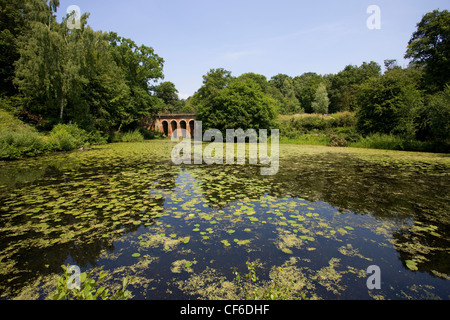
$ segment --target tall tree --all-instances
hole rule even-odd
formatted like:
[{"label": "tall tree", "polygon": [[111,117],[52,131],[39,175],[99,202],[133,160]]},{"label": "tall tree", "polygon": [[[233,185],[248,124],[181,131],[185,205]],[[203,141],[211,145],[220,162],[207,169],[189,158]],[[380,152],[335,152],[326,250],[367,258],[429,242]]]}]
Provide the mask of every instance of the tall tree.
[{"label": "tall tree", "polygon": [[313,109],[315,113],[324,114],[328,113],[329,101],[327,90],[325,84],[321,83],[318,88],[316,92],[314,101],[312,103],[312,109]]},{"label": "tall tree", "polygon": [[263,75],[250,72],[249,73],[245,73],[238,77],[237,79],[242,80],[240,81],[245,81],[248,79],[250,79],[257,83],[260,87],[262,91],[266,93],[267,91],[268,83],[267,78]]},{"label": "tall tree", "polygon": [[174,83],[167,81],[166,82],[162,82],[162,83],[155,87],[155,92],[157,97],[163,100],[166,105],[173,106],[177,103],[178,99],[178,94],[177,96],[178,91],[176,88]]},{"label": "tall tree", "polygon": [[[14,81],[19,88],[20,92],[24,94],[28,101],[28,108],[37,108],[32,104],[37,104],[38,112],[43,113],[52,118],[59,118],[62,122],[67,99],[70,93],[83,79],[79,77],[79,72],[77,43],[77,33],[83,31],[77,30],[69,31],[65,23],[58,24],[52,10],[47,10],[48,25],[37,21],[30,22],[30,30],[18,40],[18,51],[21,57],[16,63],[16,77]],[[52,9],[56,8],[57,2],[51,2]]]},{"label": "tall tree", "polygon": [[225,129],[241,129],[245,130],[250,129],[270,129],[276,114],[274,107],[274,100],[263,93],[259,85],[252,80],[243,81],[235,80],[225,88],[213,99],[208,104],[202,105],[197,114],[199,120],[203,121],[203,129],[214,128],[220,130],[225,134]]},{"label": "tall tree", "polygon": [[17,38],[23,33],[25,26],[25,18],[23,13],[22,13],[25,8],[24,0],[0,0],[0,96],[11,96],[18,93],[13,84],[14,74],[14,64],[20,57],[17,48]]},{"label": "tall tree", "polygon": [[450,82],[450,13],[447,9],[442,11],[435,10],[424,15],[422,19],[417,25],[417,29],[413,34],[409,42],[405,58],[411,60],[414,66],[423,67],[425,71],[424,86],[431,92],[441,91],[446,84]]},{"label": "tall tree", "polygon": [[383,76],[371,78],[361,85],[358,94],[358,99],[359,107],[357,112],[358,126],[359,130],[365,134],[375,133],[392,134],[398,134],[412,139],[416,134],[417,128],[416,118],[419,111],[422,107],[422,96],[418,89],[421,77],[421,72],[413,69],[405,69],[395,68],[385,73]]},{"label": "tall tree", "polygon": [[195,109],[211,104],[212,100],[220,94],[220,92],[230,84],[234,78],[231,76],[231,72],[226,70],[222,68],[216,69],[211,69],[207,74],[203,76],[203,85],[193,96],[190,103]]},{"label": "tall tree", "polygon": [[312,108],[312,103],[314,100],[317,89],[321,83],[325,82],[324,81],[323,77],[317,74],[312,72],[308,72],[296,77],[293,79],[295,91],[295,94],[305,112],[308,113],[313,113],[314,111]]},{"label": "tall tree", "polygon": [[81,94],[75,97],[71,97],[69,110],[70,119],[87,129],[96,129],[108,133],[112,133],[118,129],[123,123],[128,121],[129,117],[129,112],[132,108],[132,102],[131,91],[126,80],[125,72],[117,65],[112,55],[109,44],[109,35],[100,31],[93,31],[88,25],[83,31],[79,42],[80,60],[80,75],[89,81],[84,82],[81,90]]},{"label": "tall tree", "polygon": [[293,79],[289,76],[285,74],[278,74],[273,76],[269,82],[269,87],[267,91],[272,97],[278,101],[278,107],[279,113],[284,114],[292,114],[305,112],[303,111],[300,101],[297,98],[294,85]]},{"label": "tall tree", "polygon": [[28,22],[26,32],[19,38],[17,45],[20,56],[15,65],[15,82],[26,102],[27,112],[36,115],[42,115],[47,121],[49,128],[56,122],[75,122],[88,129],[98,129],[109,132],[125,129],[134,128],[140,124],[143,117],[149,117],[163,107],[163,101],[152,94],[153,83],[164,77],[162,72],[164,60],[156,54],[151,47],[136,45],[132,40],[120,37],[113,33],[94,32],[87,24],[88,13],[81,17],[81,28],[70,30],[67,25],[68,14],[61,24],[57,22],[54,14],[59,2],[54,0],[47,3],[43,0],[25,0],[24,14]]},{"label": "tall tree", "polygon": [[348,65],[340,72],[334,75],[328,76],[328,78],[331,83],[329,92],[330,94],[330,106],[329,111],[333,113],[336,112],[349,110],[352,111],[357,108],[357,101],[356,97],[358,90],[358,86],[371,77],[377,77],[381,75],[381,66],[372,61],[368,63],[364,62],[361,66]]}]

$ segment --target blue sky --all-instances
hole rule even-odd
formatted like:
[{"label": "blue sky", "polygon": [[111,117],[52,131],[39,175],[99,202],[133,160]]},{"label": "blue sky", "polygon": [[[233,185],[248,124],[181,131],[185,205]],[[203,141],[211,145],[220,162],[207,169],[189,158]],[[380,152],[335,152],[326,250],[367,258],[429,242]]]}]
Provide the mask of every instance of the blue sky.
[{"label": "blue sky", "polygon": [[[179,91],[180,97],[185,98],[197,91],[202,84],[202,76],[212,68],[224,68],[236,76],[248,72],[263,74],[269,79],[280,72],[294,77],[309,71],[320,74],[337,73],[347,65],[359,65],[363,62],[375,61],[382,66],[385,59],[397,59],[402,67],[408,64],[403,58],[409,39],[424,14],[435,9],[450,9],[450,2],[446,0],[368,0],[333,1],[329,0],[301,1],[297,0],[229,0],[225,1],[211,0],[61,0],[58,16],[64,14],[70,5],[78,5],[82,12],[90,12],[89,24],[94,30],[113,31],[140,44],[153,47],[158,55],[164,58],[164,81],[172,81]],[[370,15],[366,11],[370,5],[378,5],[381,12],[381,30],[368,30],[366,22]]]}]

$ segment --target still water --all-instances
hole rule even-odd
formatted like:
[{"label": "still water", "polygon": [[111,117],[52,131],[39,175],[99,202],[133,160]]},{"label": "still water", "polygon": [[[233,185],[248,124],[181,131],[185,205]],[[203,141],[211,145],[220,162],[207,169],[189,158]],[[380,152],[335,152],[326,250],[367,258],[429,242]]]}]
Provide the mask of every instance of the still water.
[{"label": "still water", "polygon": [[[291,287],[292,298],[301,293],[307,299],[450,299],[450,157],[439,155],[343,148],[280,145],[280,170],[276,176],[260,176],[260,167],[247,165],[172,165],[170,159],[171,141],[153,141],[134,144],[114,144],[87,151],[59,154],[0,164],[0,299],[44,299],[55,289],[57,276],[62,274],[61,264],[78,265],[83,272],[93,269],[108,271],[107,285],[114,289],[125,275],[134,279],[128,288],[136,299],[242,299],[242,290],[232,270],[246,274],[246,261],[255,262],[258,285],[262,287],[275,283],[282,287]],[[368,290],[366,269],[372,265],[379,266],[381,273],[381,290]]]}]

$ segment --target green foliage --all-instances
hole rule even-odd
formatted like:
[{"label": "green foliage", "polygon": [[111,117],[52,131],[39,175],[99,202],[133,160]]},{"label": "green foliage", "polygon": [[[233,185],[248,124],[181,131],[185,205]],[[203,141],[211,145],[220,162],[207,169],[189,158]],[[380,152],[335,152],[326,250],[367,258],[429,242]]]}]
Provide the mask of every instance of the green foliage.
[{"label": "green foliage", "polygon": [[203,129],[214,128],[219,130],[225,133],[226,128],[235,129],[269,129],[272,127],[275,116],[274,104],[273,100],[262,92],[259,85],[250,80],[244,81],[234,81],[225,88],[219,91],[216,97],[205,104],[201,105],[198,111],[197,116],[199,120],[203,121]]},{"label": "green foliage", "polygon": [[295,130],[304,133],[315,131],[322,131],[326,129],[331,127],[332,125],[333,120],[330,120],[318,117],[303,117],[305,118],[300,118],[293,120],[294,119],[291,120],[292,126]]},{"label": "green foliage", "polygon": [[348,111],[354,111],[357,107],[357,96],[359,89],[359,85],[371,78],[381,76],[381,66],[372,61],[368,63],[364,62],[361,66],[348,65],[340,72],[334,75],[328,75],[327,80],[331,83],[329,91],[330,97],[330,102],[329,111],[331,112]]},{"label": "green foliage", "polygon": [[355,115],[355,113],[349,112],[339,112],[341,113],[336,113],[331,115],[331,116],[334,120],[334,126],[337,127],[355,127],[357,124],[357,119]]},{"label": "green foliage", "polygon": [[0,109],[0,131],[13,131],[24,130],[25,128],[29,128],[29,126],[28,126],[18,119],[11,114],[11,113],[4,110]]},{"label": "green foliage", "polygon": [[376,149],[397,150],[401,150],[403,141],[400,137],[391,134],[389,135],[377,133],[364,137],[358,142],[350,145],[356,147],[372,148]]},{"label": "green foliage", "polygon": [[138,131],[140,130],[135,130],[126,133],[121,136],[121,141],[124,142],[141,142],[144,140],[144,136]]},{"label": "green foliage", "polygon": [[23,105],[24,112],[31,117],[42,117],[50,130],[53,124],[74,122],[87,131],[101,130],[107,134],[122,129],[130,130],[138,127],[143,117],[148,117],[157,112],[163,107],[163,101],[151,93],[151,82],[163,78],[162,71],[164,60],[154,53],[153,49],[144,45],[138,46],[132,40],[120,37],[116,34],[94,31],[87,25],[88,13],[81,16],[81,29],[69,30],[66,23],[67,16],[60,24],[56,20],[54,13],[59,5],[59,1],[51,1],[48,5],[42,1],[26,1],[24,3],[26,10],[19,7],[19,12],[24,13],[27,19],[23,30],[14,39],[15,58],[14,83],[25,98]]},{"label": "green foliage", "polygon": [[84,130],[79,128],[75,125],[66,125],[60,124],[55,126],[47,136],[39,132],[34,128],[24,123],[6,111],[0,110],[0,159],[8,159],[6,160],[18,159],[22,157],[35,156],[45,153],[55,151],[68,151],[90,145],[101,144],[106,144],[106,138],[98,131],[92,131],[88,133]]},{"label": "green foliage", "polygon": [[153,139],[160,138],[164,137],[164,133],[160,132],[161,131],[156,131],[144,128],[145,127],[142,127],[138,129],[140,134],[143,136],[144,140],[149,140]]},{"label": "green foliage", "polygon": [[314,100],[312,103],[312,109],[313,109],[315,113],[324,114],[328,113],[329,101],[329,100],[326,87],[323,83],[321,84],[320,84],[316,92]]},{"label": "green foliage", "polygon": [[281,136],[280,142],[317,145],[342,146],[347,146],[349,142],[354,142],[359,141],[360,135],[356,129],[356,118],[354,113],[347,112],[343,112],[324,117],[315,115],[293,118],[286,122],[280,122],[279,125]]},{"label": "green foliage", "polygon": [[155,88],[155,92],[157,97],[163,100],[166,105],[173,105],[177,102],[178,98],[178,94],[177,96],[178,91],[175,86],[176,85],[171,82],[167,81],[160,84]]},{"label": "green foliage", "polygon": [[294,84],[295,94],[305,112],[308,113],[313,113],[314,111],[312,107],[312,102],[314,101],[315,95],[320,84],[325,82],[323,77],[315,73],[309,72],[297,77],[293,79]]},{"label": "green foliage", "polygon": [[410,69],[393,69],[379,77],[370,79],[360,86],[358,97],[359,108],[357,113],[358,123],[358,128],[362,133],[367,134],[378,132],[384,134],[398,134],[410,138],[414,137],[417,129],[415,120],[418,112],[422,106],[421,92],[417,89],[421,74],[419,71]]},{"label": "green foliage", "polygon": [[194,94],[192,103],[197,111],[202,108],[209,107],[214,99],[219,96],[220,92],[225,88],[232,82],[233,78],[230,71],[225,70],[222,68],[217,69],[211,69],[207,74],[203,76],[203,84],[201,88]]},{"label": "green foliage", "polygon": [[[150,47],[138,44],[113,32],[94,31],[88,24],[89,13],[81,16],[81,29],[69,30],[66,23],[68,16],[58,23],[55,14],[60,1],[24,0],[0,0],[0,107],[40,130],[51,131],[50,135],[39,134],[35,129],[13,121],[0,131],[1,155],[2,159],[12,159],[57,150],[70,150],[92,144],[106,143],[105,135],[112,137],[112,141],[141,141],[158,135],[141,128],[142,119],[160,112],[176,112],[197,111],[206,128],[217,128],[223,131],[227,128],[271,128],[275,114],[324,113],[348,110],[357,112],[357,117],[345,115],[330,120],[304,119],[283,125],[282,138],[340,145],[357,142],[361,135],[369,136],[379,133],[381,137],[360,143],[370,145],[380,145],[376,141],[387,140],[380,144],[399,148],[435,148],[445,150],[449,135],[449,91],[448,86],[450,70],[448,62],[450,50],[448,44],[450,12],[435,10],[424,15],[409,42],[405,58],[411,59],[410,68],[403,69],[393,60],[385,59],[386,74],[381,75],[381,67],[373,61],[356,66],[348,65],[341,72],[324,76],[309,72],[293,78],[286,74],[277,74],[268,81],[265,76],[253,73],[245,73],[235,79],[225,68],[211,69],[203,78],[203,86],[187,101],[178,99],[177,90],[171,81],[153,85],[163,78],[164,60]],[[62,123],[76,123],[84,132],[70,127],[52,127]],[[400,147],[390,140],[384,136],[396,136],[404,142]],[[115,132],[129,132],[115,136]],[[416,140],[430,143],[422,144]]]},{"label": "green foliage", "polygon": [[49,135],[51,143],[54,143],[54,150],[67,151],[87,146],[88,142],[88,136],[86,132],[75,125],[71,125],[57,124],[52,130]]},{"label": "green foliage", "polygon": [[[294,295],[295,299],[305,299],[305,295],[294,291],[291,285],[286,286],[276,281],[272,281],[269,283],[260,283],[256,273],[256,268],[260,266],[257,261],[251,262],[249,258],[246,265],[248,273],[243,275],[237,271],[237,268],[233,268],[233,272],[237,284],[241,286],[243,293],[243,299],[248,300],[290,300]],[[283,272],[283,270],[280,266],[278,271]]]},{"label": "green foliage", "polygon": [[17,159],[23,156],[35,156],[44,152],[46,148],[46,142],[43,136],[38,133],[35,129],[25,124],[6,111],[0,110],[0,159]]},{"label": "green foliage", "polygon": [[0,159],[17,159],[24,156],[35,156],[41,154],[45,151],[46,147],[46,143],[43,137],[37,131],[33,130],[20,130],[18,131],[0,131]]},{"label": "green foliage", "polygon": [[295,131],[287,133],[281,137],[280,138],[280,143],[290,143],[294,144],[313,145],[328,145],[329,141],[329,137],[324,133],[307,134],[303,134]]},{"label": "green foliage", "polygon": [[103,145],[107,143],[107,137],[97,130],[93,130],[87,134],[87,140],[90,146],[91,145]]},{"label": "green foliage", "polygon": [[391,150],[397,150],[410,151],[425,152],[450,153],[450,141],[422,141],[414,139],[406,139],[397,135],[389,135],[376,133],[374,134],[363,137],[358,141],[349,143],[349,147],[358,147],[378,149]]},{"label": "green foliage", "polygon": [[413,66],[423,67],[425,71],[425,75],[423,85],[431,92],[435,92],[444,89],[445,85],[450,82],[450,66],[449,62],[450,56],[450,47],[449,43],[450,33],[450,12],[446,10],[441,11],[435,10],[424,15],[422,19],[417,25],[417,29],[413,34],[408,44],[408,48],[404,58],[411,59]]},{"label": "green foliage", "polygon": [[330,140],[328,144],[327,144],[328,146],[337,147],[347,147],[348,145],[348,143],[346,139],[339,135],[334,133],[335,132],[330,132],[329,137]]},{"label": "green foliage", "polygon": [[294,83],[291,77],[283,74],[279,74],[271,78],[269,82],[270,87],[267,91],[278,103],[278,110],[280,114],[292,114],[301,113],[304,111],[299,101],[296,96],[296,93]]},{"label": "green foliage", "polygon": [[450,85],[446,85],[444,91],[434,94],[430,99],[426,108],[427,123],[429,126],[430,131],[432,136],[437,139],[442,140],[450,139]]},{"label": "green foliage", "polygon": [[122,287],[120,290],[113,292],[104,286],[98,286],[105,279],[107,275],[104,271],[100,271],[97,280],[93,279],[94,269],[87,273],[80,273],[80,289],[75,288],[70,290],[67,285],[71,274],[67,272],[67,266],[61,265],[65,275],[58,277],[57,287],[55,292],[47,297],[47,300],[127,300],[132,297],[131,292],[126,289],[130,281],[128,278],[122,278]]},{"label": "green foliage", "polygon": [[307,116],[295,118],[291,118],[288,122],[288,126],[283,130],[292,130],[297,131],[303,133],[324,131],[328,129],[343,127],[352,127],[356,125],[357,120],[354,113],[347,112],[343,113],[332,114],[328,117],[323,117],[316,115]]},{"label": "green foliage", "polygon": [[237,80],[245,81],[247,80],[251,80],[258,84],[263,92],[266,93],[267,93],[267,91],[269,84],[266,77],[263,75],[258,74],[250,72],[249,73],[245,73],[238,77]]}]

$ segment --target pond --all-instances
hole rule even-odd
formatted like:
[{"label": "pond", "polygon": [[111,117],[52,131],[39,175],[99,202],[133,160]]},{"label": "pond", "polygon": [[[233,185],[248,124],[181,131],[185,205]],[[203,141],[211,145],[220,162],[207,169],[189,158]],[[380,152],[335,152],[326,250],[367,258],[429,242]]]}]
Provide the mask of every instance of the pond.
[{"label": "pond", "polygon": [[[107,271],[107,286],[118,286],[123,276],[131,276],[133,281],[129,288],[135,299],[240,299],[243,293],[232,270],[246,274],[246,261],[255,262],[259,286],[275,283],[287,287],[309,299],[450,299],[450,156],[443,155],[315,146],[280,145],[280,169],[276,176],[261,176],[259,165],[172,165],[169,155],[174,144],[169,141],[158,140],[143,143],[113,144],[90,150],[56,154],[13,162],[0,162],[0,299],[45,299],[56,287],[56,277],[62,274],[61,264],[78,265],[83,272],[94,268]],[[369,290],[367,286],[367,267],[377,265],[381,272],[381,289]]]}]

